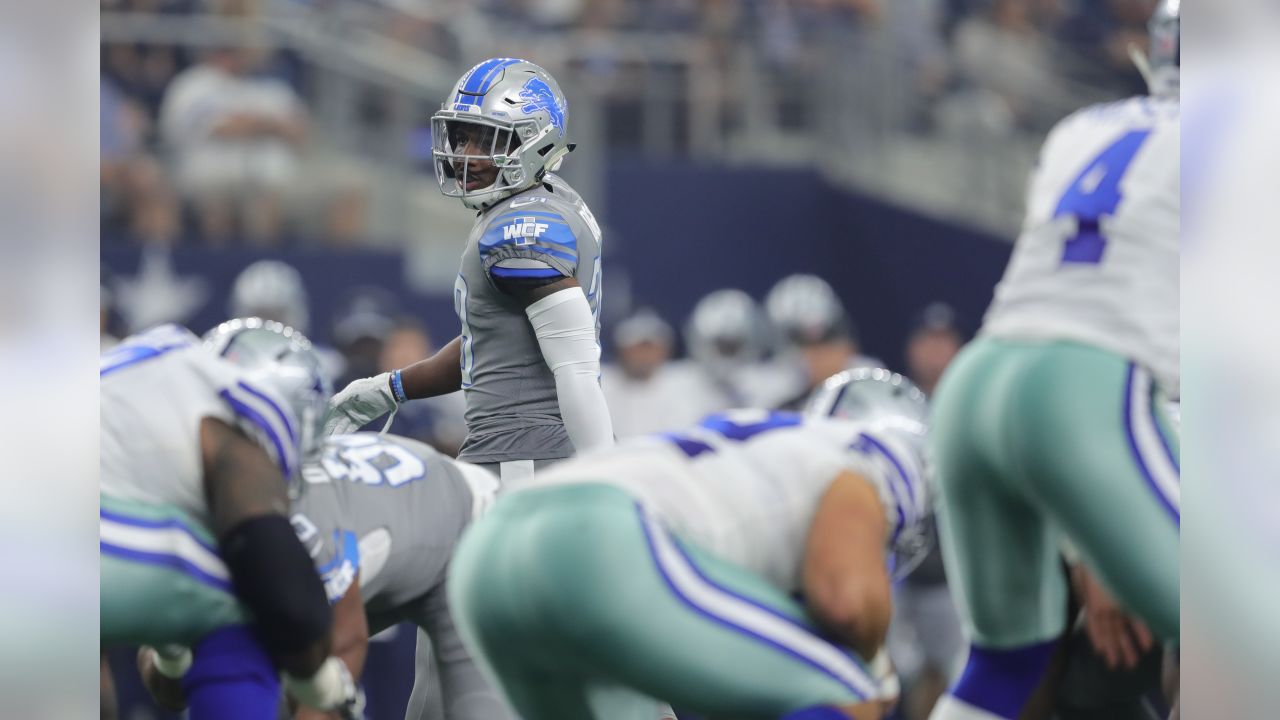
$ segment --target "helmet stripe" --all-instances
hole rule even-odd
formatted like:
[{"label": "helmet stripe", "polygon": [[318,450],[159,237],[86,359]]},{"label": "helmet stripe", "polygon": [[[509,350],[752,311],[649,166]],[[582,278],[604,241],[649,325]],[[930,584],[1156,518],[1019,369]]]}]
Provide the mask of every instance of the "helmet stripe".
[{"label": "helmet stripe", "polygon": [[522,61],[512,58],[494,58],[482,63],[474,69],[458,92],[474,95],[482,95],[487,91],[495,76],[501,69]]}]

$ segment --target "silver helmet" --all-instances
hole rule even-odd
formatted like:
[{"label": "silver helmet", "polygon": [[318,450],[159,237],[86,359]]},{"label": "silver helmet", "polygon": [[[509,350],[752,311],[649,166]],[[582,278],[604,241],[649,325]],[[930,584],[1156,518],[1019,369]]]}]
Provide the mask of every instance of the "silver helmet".
[{"label": "silver helmet", "polygon": [[1147,81],[1150,94],[1159,97],[1178,97],[1180,89],[1180,0],[1160,0],[1148,24],[1149,48],[1145,54],[1134,46],[1129,53]]},{"label": "silver helmet", "polygon": [[557,171],[563,159],[574,147],[567,138],[567,102],[555,79],[541,67],[517,58],[493,58],[478,64],[460,78],[432,120],[433,161],[442,194],[460,198],[469,209],[484,210],[505,198],[540,183],[547,172]]},{"label": "silver helmet", "polygon": [[[222,323],[204,335],[205,348],[248,371],[250,382],[275,393],[277,399],[284,402],[295,426],[285,430],[302,458],[318,450],[323,435],[322,426],[332,388],[322,368],[321,359],[305,336],[279,322],[257,318],[238,318]],[[296,465],[282,461],[283,465],[296,472]]]},{"label": "silver helmet", "polygon": [[775,332],[789,345],[807,345],[850,335],[850,324],[842,302],[828,283],[815,275],[795,274],[778,281],[771,289],[765,299],[766,312]]},{"label": "silver helmet", "polygon": [[233,317],[258,317],[277,321],[301,333],[308,332],[309,317],[306,292],[301,275],[293,266],[279,260],[261,260],[246,267],[237,277],[232,288],[230,303],[230,311]]},{"label": "silver helmet", "polygon": [[[898,374],[882,368],[856,368],[833,375],[811,397],[806,407],[806,415],[841,418],[869,423],[879,430],[903,440],[904,444],[916,452],[919,466],[928,474],[924,448],[928,419],[928,403],[925,394],[909,380]],[[926,476],[923,486],[916,489],[915,508],[918,521],[902,529],[890,548],[891,571],[895,579],[904,577],[922,561],[933,543],[933,524],[930,520],[931,510],[930,484]]]},{"label": "silver helmet", "polygon": [[767,335],[763,329],[762,317],[756,302],[745,292],[735,289],[721,289],[708,294],[695,305],[685,328],[685,338],[689,353],[700,364],[715,369],[743,366],[761,359],[767,349]]}]

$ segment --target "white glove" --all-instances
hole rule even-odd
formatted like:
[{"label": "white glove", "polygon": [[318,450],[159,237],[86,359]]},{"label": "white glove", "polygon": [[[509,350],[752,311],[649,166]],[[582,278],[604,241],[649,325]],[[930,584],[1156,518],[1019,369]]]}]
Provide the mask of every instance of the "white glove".
[{"label": "white glove", "polygon": [[158,648],[146,647],[145,650],[151,654],[152,663],[155,670],[166,677],[173,679],[180,679],[190,667],[193,661],[193,656],[189,649],[180,645],[166,645]]},{"label": "white glove", "polygon": [[353,678],[345,664],[340,659],[330,656],[310,678],[300,680],[285,672],[284,677],[286,691],[303,705],[327,712],[337,712],[343,719],[362,719],[366,702],[364,694]]},{"label": "white glove", "polygon": [[372,377],[359,379],[352,382],[331,398],[324,428],[325,435],[344,434],[351,433],[375,419],[396,409],[398,404],[390,389],[390,373],[385,372]]},{"label": "white glove", "polygon": [[869,668],[879,686],[880,700],[886,702],[890,706],[896,703],[901,691],[900,682],[893,665],[885,648],[881,648],[870,664]]}]

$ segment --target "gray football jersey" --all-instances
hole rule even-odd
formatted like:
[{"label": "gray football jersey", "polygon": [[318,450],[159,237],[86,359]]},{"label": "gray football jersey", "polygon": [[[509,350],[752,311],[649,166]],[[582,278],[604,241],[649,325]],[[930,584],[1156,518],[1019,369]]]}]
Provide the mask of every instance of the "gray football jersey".
[{"label": "gray football jersey", "polygon": [[495,287],[494,278],[510,280],[569,277],[579,280],[595,316],[598,343],[601,294],[601,236],[599,226],[580,196],[559,177],[549,173],[544,183],[497,204],[479,215],[466,244],[455,286],[454,303],[461,325],[462,383],[467,405],[465,417],[468,434],[458,457],[476,463],[567,458],[574,453],[560,414],[554,376],[547,366],[523,306]]},{"label": "gray football jersey", "polygon": [[474,515],[472,483],[452,460],[423,444],[406,438],[369,433],[329,436],[318,459],[303,466],[302,488],[293,502],[292,525],[315,562],[331,603],[345,595],[359,572],[361,594],[372,625],[381,616],[385,625],[402,619],[421,620],[412,616],[421,600],[444,581],[447,564],[458,538]]}]

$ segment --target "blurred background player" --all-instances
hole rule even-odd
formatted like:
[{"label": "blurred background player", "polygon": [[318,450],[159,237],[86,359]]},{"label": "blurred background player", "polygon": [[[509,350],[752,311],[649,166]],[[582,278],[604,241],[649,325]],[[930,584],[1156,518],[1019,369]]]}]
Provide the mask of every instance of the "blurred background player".
[{"label": "blurred background player", "polygon": [[727,408],[723,396],[694,363],[672,359],[674,348],[674,330],[652,310],[642,309],[616,325],[612,335],[617,362],[605,365],[602,375],[602,385],[614,425],[614,431],[619,438],[631,437],[659,431],[664,428],[691,424],[707,414]]},{"label": "blurred background player", "polygon": [[450,592],[463,635],[485,661],[524,720],[564,718],[645,718],[657,699],[717,718],[879,718],[898,692],[882,648],[891,613],[889,565],[906,572],[920,547],[920,522],[929,511],[922,454],[927,410],[923,393],[895,373],[866,369],[834,377],[814,403],[810,416],[749,409],[710,416],[696,427],[627,442],[559,464],[527,486],[506,495],[462,540],[450,572]]},{"label": "blurred background player", "polygon": [[153,685],[161,676],[180,681],[186,698],[169,698],[170,710],[189,701],[192,720],[232,717],[274,719],[279,699],[278,668],[284,671],[289,693],[308,706],[357,712],[363,701],[344,663],[328,655],[330,611],[311,563],[287,521],[286,483],[295,480],[301,456],[318,440],[328,389],[307,339],[280,324],[253,319],[222,324],[204,345],[187,330],[167,325],[128,339],[102,357],[100,373],[102,391],[101,482],[102,645],[146,644],[139,657],[143,679]]},{"label": "blurred background player", "polygon": [[613,442],[611,421],[599,383],[600,229],[586,204],[553,172],[574,146],[567,141],[567,104],[554,79],[537,65],[513,58],[494,58],[480,63],[460,79],[432,121],[435,165],[441,192],[478,212],[455,285],[454,304],[463,329],[461,335],[432,357],[402,369],[355,381],[333,398],[327,432],[349,432],[411,400],[464,389],[468,434],[458,457],[490,467],[507,485],[532,478],[535,465]]},{"label": "blurred background player", "polygon": [[701,368],[706,379],[722,396],[719,409],[738,407],[767,407],[792,393],[792,378],[765,360],[772,343],[767,320],[754,299],[742,290],[726,288],[707,293],[694,305],[686,324],[684,334],[689,355]]},{"label": "blurred background player", "polygon": [[1030,185],[1026,224],[979,336],[956,359],[937,390],[932,441],[941,490],[940,521],[949,573],[959,592],[972,647],[964,675],[931,716],[936,720],[1016,718],[1047,668],[1056,638],[1063,631],[1068,586],[1058,567],[1061,541],[1161,641],[1176,643],[1179,636],[1179,443],[1161,398],[1178,396],[1179,182],[1179,3],[1162,1],[1151,21],[1150,95],[1084,109],[1065,120],[1049,135]]},{"label": "blurred background player", "polygon": [[[255,317],[279,322],[306,336],[310,331],[310,315],[304,279],[297,269],[285,262],[276,260],[260,260],[249,265],[236,277],[230,291],[229,310],[232,317]],[[332,348],[314,344],[312,348],[322,360],[322,371],[331,383],[343,375],[345,363],[341,355]]]},{"label": "blurred background player", "polygon": [[826,379],[843,370],[856,367],[881,367],[884,363],[877,359],[861,355],[855,328],[840,299],[826,281],[814,275],[797,274],[783,278],[771,288],[765,300],[765,308],[770,325],[778,337],[782,359],[792,367],[796,376],[797,394],[779,403],[781,409],[796,410],[802,407],[810,396]]}]

